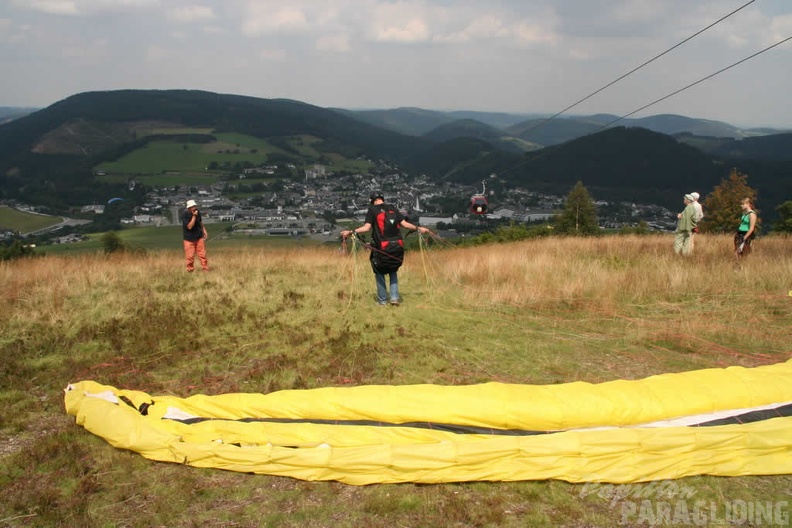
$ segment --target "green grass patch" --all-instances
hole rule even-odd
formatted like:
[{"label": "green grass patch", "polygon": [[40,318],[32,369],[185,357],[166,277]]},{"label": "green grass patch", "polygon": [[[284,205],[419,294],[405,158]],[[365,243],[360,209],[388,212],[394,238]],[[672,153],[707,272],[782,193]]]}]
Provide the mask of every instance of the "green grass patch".
[{"label": "green grass patch", "polygon": [[12,208],[4,205],[0,205],[0,228],[9,229],[23,233],[29,233],[55,225],[61,222],[62,218],[46,215],[34,214]]},{"label": "green grass patch", "polygon": [[224,163],[230,167],[236,163],[246,161],[256,164],[266,163],[267,159],[266,153],[261,151],[253,153],[248,149],[237,148],[226,145],[216,146],[218,144],[201,144],[162,140],[151,142],[116,161],[101,164],[95,169],[112,174],[158,174],[168,172],[184,172],[195,173],[207,170],[211,162],[216,162],[222,167]]},{"label": "green grass patch", "polygon": [[[314,246],[272,237],[221,238],[225,224],[208,224],[211,273],[184,273],[179,227],[120,230],[123,241],[148,248],[143,254],[101,254],[93,236],[94,254],[55,247],[43,258],[2,263],[0,326],[0,522],[10,526],[214,526],[624,526],[621,505],[581,484],[546,481],[351,486],[152,462],[138,455],[117,449],[79,427],[63,409],[63,388],[70,382],[89,379],[117,387],[180,396],[360,385],[427,383],[457,385],[492,381],[544,384],[638,379],[660,373],[737,365],[755,366],[788,360],[792,309],[789,294],[789,240],[764,238],[741,272],[732,267],[729,236],[700,238],[694,259],[676,259],[668,237],[575,239],[559,238],[469,248],[409,249],[399,277],[403,303],[400,307],[375,307],[373,279],[366,252],[340,253],[338,245]],[[694,501],[714,502],[720,508],[729,501],[788,501],[792,475],[722,478],[699,476],[672,481],[695,491]],[[652,525],[633,516],[626,524]],[[665,499],[652,494],[652,504]]]},{"label": "green grass patch", "polygon": [[[230,223],[212,223],[206,225],[209,238],[206,246],[210,252],[215,249],[228,248],[237,249],[250,248],[315,246],[323,243],[306,238],[296,239],[286,236],[278,236],[262,235],[252,236],[226,231],[234,224]],[[182,252],[182,228],[179,224],[161,227],[146,226],[142,227],[130,227],[122,229],[116,232],[129,250],[136,250],[141,249],[147,251],[172,250]],[[44,246],[37,248],[38,253],[50,255],[84,255],[103,251],[102,237],[105,233],[93,233],[86,236],[87,240],[75,243]]]},{"label": "green grass patch", "polygon": [[[270,164],[269,155],[274,153],[290,156],[295,156],[263,139],[236,133],[215,134],[217,141],[210,143],[192,143],[175,140],[163,140],[153,141],[115,161],[102,163],[93,169],[97,172],[103,172],[105,181],[124,182],[130,176],[135,176],[143,184],[161,186],[188,185],[208,185],[216,182],[236,164],[247,161],[255,166]],[[330,164],[327,170],[361,172],[370,168],[372,164],[364,160],[348,159],[338,154],[319,152],[314,146],[320,139],[308,136],[296,136],[286,139],[289,147],[298,153],[295,163],[299,168],[310,167],[320,159]],[[208,133],[203,129],[161,129],[159,133],[177,134],[192,133]],[[218,168],[210,170],[214,163]]]}]

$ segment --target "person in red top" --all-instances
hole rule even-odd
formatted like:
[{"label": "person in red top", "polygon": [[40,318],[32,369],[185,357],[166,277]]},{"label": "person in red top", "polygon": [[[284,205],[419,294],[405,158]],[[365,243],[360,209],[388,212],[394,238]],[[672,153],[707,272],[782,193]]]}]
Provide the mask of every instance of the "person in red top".
[{"label": "person in red top", "polygon": [[[358,234],[367,232],[373,229],[370,260],[375,277],[377,289],[377,301],[379,305],[387,305],[389,300],[391,305],[398,306],[401,301],[399,294],[397,273],[403,259],[403,240],[401,234],[401,227],[425,234],[429,229],[409,223],[396,208],[385,204],[384,198],[381,192],[373,192],[370,196],[371,204],[367,213],[363,226],[353,230],[346,230],[341,232],[343,239],[352,234]],[[390,292],[386,287],[385,274],[389,277]]]},{"label": "person in red top", "polygon": [[188,272],[193,272],[195,255],[197,254],[203,271],[209,271],[205,242],[207,238],[207,232],[203,224],[201,215],[194,200],[188,200],[182,217],[183,233],[183,241],[185,256],[186,268]]}]

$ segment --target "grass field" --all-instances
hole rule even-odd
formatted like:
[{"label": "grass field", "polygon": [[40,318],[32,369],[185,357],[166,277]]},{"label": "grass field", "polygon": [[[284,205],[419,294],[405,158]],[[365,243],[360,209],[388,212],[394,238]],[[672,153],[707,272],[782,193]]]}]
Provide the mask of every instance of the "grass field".
[{"label": "grass field", "polygon": [[[233,224],[229,223],[211,223],[206,225],[209,238],[206,246],[212,249],[232,250],[239,249],[311,246],[319,245],[322,243],[304,238],[295,240],[290,237],[266,236],[251,237],[239,234],[227,234],[226,230]],[[158,227],[136,227],[119,230],[117,234],[130,250],[162,251],[173,251],[181,248],[182,240],[182,229],[181,225]],[[88,240],[76,243],[57,245],[42,246],[37,250],[45,255],[56,256],[83,256],[105,251],[101,240],[104,233],[88,234]]]},{"label": "grass field", "polygon": [[[268,163],[268,155],[272,153],[283,153],[283,150],[270,144],[266,140],[241,134],[229,133],[215,134],[216,142],[205,144],[163,140],[150,142],[146,146],[128,154],[116,161],[102,163],[94,169],[104,172],[108,181],[114,181],[134,175],[147,185],[170,185],[187,184],[198,185],[216,182],[219,178],[219,173],[207,170],[211,162],[218,162],[221,173],[224,166],[230,167],[237,163],[246,161],[258,166]],[[320,159],[323,155],[312,146],[319,140],[311,137],[296,136],[289,141],[290,145],[308,160]],[[337,154],[330,154],[326,156],[333,164],[332,170],[346,170],[361,171],[370,168],[371,164],[363,160],[349,160]],[[173,130],[169,129],[160,132],[179,133],[207,133],[205,129],[183,130]]]},{"label": "grass field", "polygon": [[24,234],[29,233],[55,225],[61,222],[62,218],[46,215],[32,214],[5,206],[0,205],[0,228],[10,229]]},{"label": "grass field", "polygon": [[[354,385],[427,383],[453,385],[489,382],[551,384],[575,381],[600,382],[729,365],[755,366],[789,361],[792,318],[792,238],[764,237],[741,268],[734,267],[728,236],[699,235],[692,259],[674,258],[671,236],[555,238],[470,248],[435,247],[409,251],[400,274],[402,307],[375,307],[374,283],[365,254],[346,255],[336,246],[293,247],[210,246],[211,273],[185,274],[177,233],[163,234],[174,249],[151,250],[142,255],[55,255],[0,264],[0,454],[0,526],[114,526],[290,526],[546,526],[611,527],[622,522],[622,509],[584,485],[557,481],[490,482],[353,486],[332,482],[313,482],[152,462],[136,454],[118,450],[78,426],[64,413],[62,389],[70,382],[90,379],[113,386],[180,396]],[[792,490],[792,475],[755,477],[690,477],[674,482],[695,491],[695,499],[720,504],[730,501],[788,501]]]}]

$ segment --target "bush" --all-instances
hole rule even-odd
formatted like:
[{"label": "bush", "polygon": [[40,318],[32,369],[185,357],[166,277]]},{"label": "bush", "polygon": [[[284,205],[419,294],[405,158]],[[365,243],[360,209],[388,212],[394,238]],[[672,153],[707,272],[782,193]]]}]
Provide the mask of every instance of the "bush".
[{"label": "bush", "polygon": [[122,252],[126,250],[126,245],[120,237],[115,231],[110,231],[101,236],[101,242],[105,253],[109,254],[121,251]]}]

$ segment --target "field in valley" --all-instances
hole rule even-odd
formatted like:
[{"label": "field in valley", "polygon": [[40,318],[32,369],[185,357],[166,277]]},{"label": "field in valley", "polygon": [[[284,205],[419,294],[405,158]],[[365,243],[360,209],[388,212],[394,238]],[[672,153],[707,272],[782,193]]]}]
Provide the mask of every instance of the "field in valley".
[{"label": "field in valley", "polygon": [[[556,481],[490,482],[354,486],[158,463],[113,447],[75,424],[63,407],[63,388],[72,381],[91,380],[118,387],[179,396],[379,384],[473,384],[493,381],[527,384],[554,384],[574,381],[599,382],[734,365],[751,367],[788,361],[792,351],[792,238],[764,237],[756,242],[755,252],[738,268],[731,257],[730,236],[698,235],[695,256],[684,260],[673,255],[671,236],[556,237],[505,244],[458,248],[437,245],[411,249],[399,274],[403,305],[378,308],[373,299],[374,282],[365,253],[344,253],[338,245],[209,245],[210,273],[185,274],[177,234],[172,248],[109,255],[93,252],[0,263],[0,455],[0,526],[25,526],[614,526],[623,521],[623,510],[585,485]],[[787,501],[792,492],[792,475],[736,477],[693,476],[675,482],[695,492],[695,499],[720,504],[730,501]]]},{"label": "field in valley", "polygon": [[7,206],[0,206],[0,229],[9,229],[26,234],[58,224],[62,221],[61,217],[36,214],[18,210]]}]

